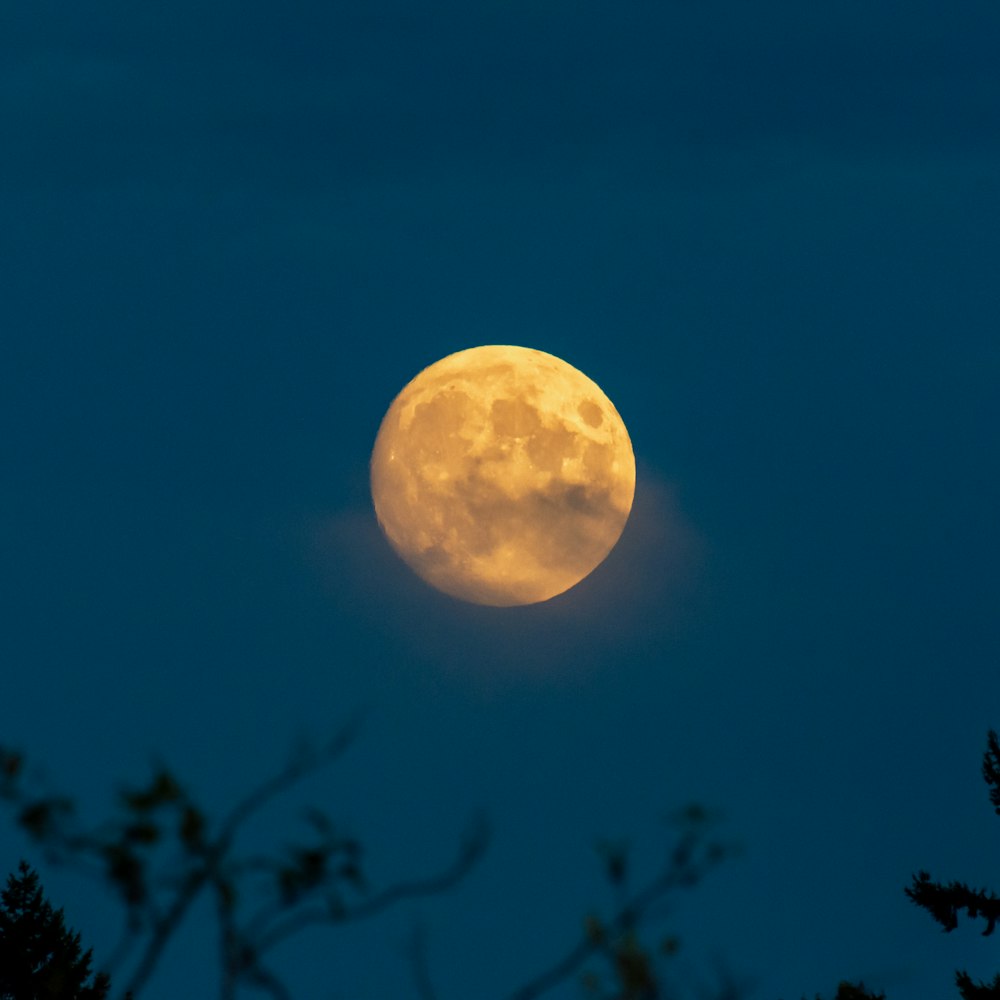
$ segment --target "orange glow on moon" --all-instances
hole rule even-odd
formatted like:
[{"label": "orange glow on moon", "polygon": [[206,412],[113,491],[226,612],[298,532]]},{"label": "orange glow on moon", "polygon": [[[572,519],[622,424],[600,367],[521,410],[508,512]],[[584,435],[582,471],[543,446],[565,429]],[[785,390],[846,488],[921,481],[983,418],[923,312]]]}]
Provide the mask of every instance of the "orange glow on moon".
[{"label": "orange glow on moon", "polygon": [[614,405],[590,378],[555,356],[523,347],[493,345],[469,349],[448,356],[420,372],[396,397],[382,421],[371,458],[371,492],[379,524],[396,553],[425,581],[449,595],[474,603],[501,606],[529,604],[547,600],[577,584],[604,560],[623,532],[634,498],[635,462],[629,435]]}]

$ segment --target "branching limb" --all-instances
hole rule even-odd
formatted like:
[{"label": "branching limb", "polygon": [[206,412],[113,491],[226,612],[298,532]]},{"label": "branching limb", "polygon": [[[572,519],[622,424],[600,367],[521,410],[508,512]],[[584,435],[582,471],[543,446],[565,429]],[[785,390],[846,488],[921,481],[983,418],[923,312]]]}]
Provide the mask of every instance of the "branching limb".
[{"label": "branching limb", "polygon": [[959,914],[964,910],[970,919],[982,918],[987,922],[983,935],[988,936],[993,933],[1000,918],[1000,899],[992,892],[972,889],[965,883],[955,881],[945,884],[932,882],[929,873],[922,871],[913,877],[912,885],[903,891],[917,905],[927,910],[947,933],[957,929]]},{"label": "branching limb", "polygon": [[317,750],[306,747],[300,749],[287,766],[274,776],[260,785],[235,806],[221,826],[219,843],[228,845],[237,832],[254,813],[269,803],[276,797],[300,782],[309,775],[324,766],[340,758],[353,743],[360,729],[360,718],[355,718],[336,733],[324,746]]},{"label": "branching limb", "polygon": [[[356,719],[320,748],[300,750],[287,765],[244,797],[212,831],[209,821],[167,769],[160,766],[147,786],[121,792],[119,816],[88,831],[77,828],[72,800],[29,790],[23,780],[23,757],[0,747],[0,803],[14,809],[18,823],[54,863],[79,866],[112,887],[126,909],[126,927],[112,955],[117,962],[132,961],[124,996],[136,998],[154,974],[167,945],[205,891],[214,892],[219,939],[223,1000],[234,1000],[241,984],[261,990],[276,1000],[288,1000],[290,994],[277,976],[261,962],[266,951],[313,922],[335,923],[372,917],[403,900],[447,890],[456,884],[479,858],[486,843],[485,827],[480,824],[466,840],[454,863],[437,876],[400,882],[371,895],[361,868],[361,843],[340,833],[323,813],[314,809],[307,814],[314,841],[271,855],[234,856],[237,837],[257,812],[324,766],[340,758],[353,741],[359,725]],[[237,918],[238,904],[262,891],[272,897],[243,928]]]},{"label": "branching limb", "polygon": [[[602,921],[593,916],[587,917],[584,934],[579,941],[547,969],[511,994],[510,1000],[535,1000],[579,972],[590,959],[601,956],[607,959],[614,969],[621,991],[619,995],[627,1000],[656,996],[649,957],[639,945],[636,933],[655,907],[677,890],[693,887],[726,856],[727,852],[720,844],[704,842],[704,825],[708,817],[696,806],[681,815],[682,831],[661,872],[642,889],[630,895],[625,892],[626,872],[624,848],[613,851],[603,850],[608,879],[618,892],[619,903],[610,918]],[[662,950],[669,951],[674,947],[673,939],[667,939]]]},{"label": "branching limb", "polygon": [[438,875],[426,878],[401,881],[352,905],[345,904],[337,897],[330,898],[322,905],[311,905],[276,920],[254,940],[253,947],[256,953],[263,954],[284,940],[311,925],[351,922],[371,918],[406,900],[442,893],[452,888],[464,878],[483,854],[488,842],[488,832],[485,822],[480,819],[475,822],[466,836],[456,858],[450,866]]}]

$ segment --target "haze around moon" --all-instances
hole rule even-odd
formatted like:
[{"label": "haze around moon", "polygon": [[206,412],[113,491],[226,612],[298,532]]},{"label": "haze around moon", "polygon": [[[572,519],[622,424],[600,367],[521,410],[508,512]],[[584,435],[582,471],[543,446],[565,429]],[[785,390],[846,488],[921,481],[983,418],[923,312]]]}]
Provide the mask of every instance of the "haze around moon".
[{"label": "haze around moon", "polygon": [[371,491],[378,522],[393,549],[425,582],[454,597],[477,604],[508,606],[543,602],[571,588],[597,568],[618,541],[630,513],[635,487],[635,460],[627,430],[615,407],[593,380],[557,357],[531,348],[492,344],[451,354],[422,371],[399,393],[382,420],[371,459]]}]

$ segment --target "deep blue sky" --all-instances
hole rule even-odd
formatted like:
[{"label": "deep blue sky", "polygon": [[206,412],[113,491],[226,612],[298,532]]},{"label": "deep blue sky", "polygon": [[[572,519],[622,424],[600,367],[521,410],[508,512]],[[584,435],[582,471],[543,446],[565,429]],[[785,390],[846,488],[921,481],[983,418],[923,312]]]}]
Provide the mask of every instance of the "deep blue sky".
[{"label": "deep blue sky", "polygon": [[[997,826],[978,770],[987,727],[1000,725],[1000,393],[1000,7],[995,3],[590,2],[274,3],[67,4],[37,0],[0,11],[0,573],[3,623],[0,743],[17,745],[99,817],[122,782],[143,780],[151,758],[164,758],[219,810],[278,762],[303,735],[325,736],[362,706],[368,721],[350,756],[306,790],[365,839],[375,883],[443,864],[470,813],[482,806],[495,826],[491,853],[461,889],[351,932],[318,932],[278,957],[297,996],[376,1000],[413,995],[401,949],[414,918],[425,922],[440,1000],[498,999],[561,953],[603,893],[592,846],[599,837],[632,837],[640,869],[654,859],[666,813],[694,798],[719,809],[744,854],[675,908],[689,963],[706,974],[717,955],[765,1000],[833,992],[839,977],[861,977],[896,1000],[940,1000],[958,964],[983,977],[1000,969],[998,945],[970,930],[947,937],[901,894],[914,869],[998,885]],[[380,419],[395,394],[420,368],[457,349],[499,341],[558,354],[601,384],[626,420],[640,468],[635,512],[618,549],[585,584],[547,604],[525,609],[476,609],[437,595],[411,576],[378,535],[367,491],[367,462]],[[147,1000],[212,994],[213,942],[200,922],[176,941]],[[98,952],[110,942],[113,910],[71,877],[42,868],[48,886]],[[27,847],[4,823],[0,859],[8,871]],[[277,809],[276,836],[293,825],[290,806]]]}]

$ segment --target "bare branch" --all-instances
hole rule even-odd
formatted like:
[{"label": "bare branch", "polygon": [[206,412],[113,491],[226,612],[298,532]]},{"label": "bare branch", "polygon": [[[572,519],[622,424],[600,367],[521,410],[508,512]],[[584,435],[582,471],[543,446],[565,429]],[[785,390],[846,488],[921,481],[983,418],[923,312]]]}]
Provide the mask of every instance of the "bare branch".
[{"label": "bare branch", "polygon": [[[275,776],[265,781],[237,804],[223,823],[218,837],[205,848],[203,864],[190,870],[186,880],[176,892],[172,903],[162,918],[155,922],[152,934],[127,987],[127,992],[138,993],[154,970],[166,944],[186,915],[190,907],[209,881],[216,878],[219,869],[239,830],[252,815],[278,795],[287,790],[314,771],[340,757],[354,739],[359,724],[355,721],[342,728],[320,751],[300,754]],[[267,977],[268,989],[274,989],[274,977]]]},{"label": "bare branch", "polygon": [[339,758],[354,741],[360,728],[361,718],[357,717],[341,728],[319,751],[304,750],[295,756],[284,769],[254,790],[235,806],[221,827],[220,841],[228,843],[250,816],[278,795],[292,787],[309,774]]},{"label": "bare branch", "polygon": [[436,1000],[436,996],[431,979],[427,952],[426,935],[421,925],[415,924],[412,932],[409,949],[409,956],[419,1000]]},{"label": "bare branch", "polygon": [[483,854],[488,840],[488,832],[484,820],[480,819],[473,824],[454,862],[444,871],[436,876],[399,882],[353,906],[307,906],[283,920],[277,920],[271,928],[260,935],[254,946],[256,952],[262,954],[287,938],[308,926],[362,920],[373,917],[405,900],[441,893],[453,887],[464,877]]},{"label": "bare branch", "polygon": [[[703,845],[701,825],[706,817],[692,813],[681,818],[686,827],[669,856],[663,871],[641,890],[626,898],[608,921],[589,920],[584,934],[579,941],[547,969],[510,995],[510,1000],[532,1000],[548,992],[579,971],[590,958],[603,955],[619,962],[634,941],[632,934],[647,916],[653,907],[675,890],[694,886],[723,858],[725,851],[717,844]],[[624,877],[618,874],[623,863],[614,858],[615,863],[609,873],[613,886],[620,890]],[[626,943],[629,947],[614,949],[613,942]]]}]

